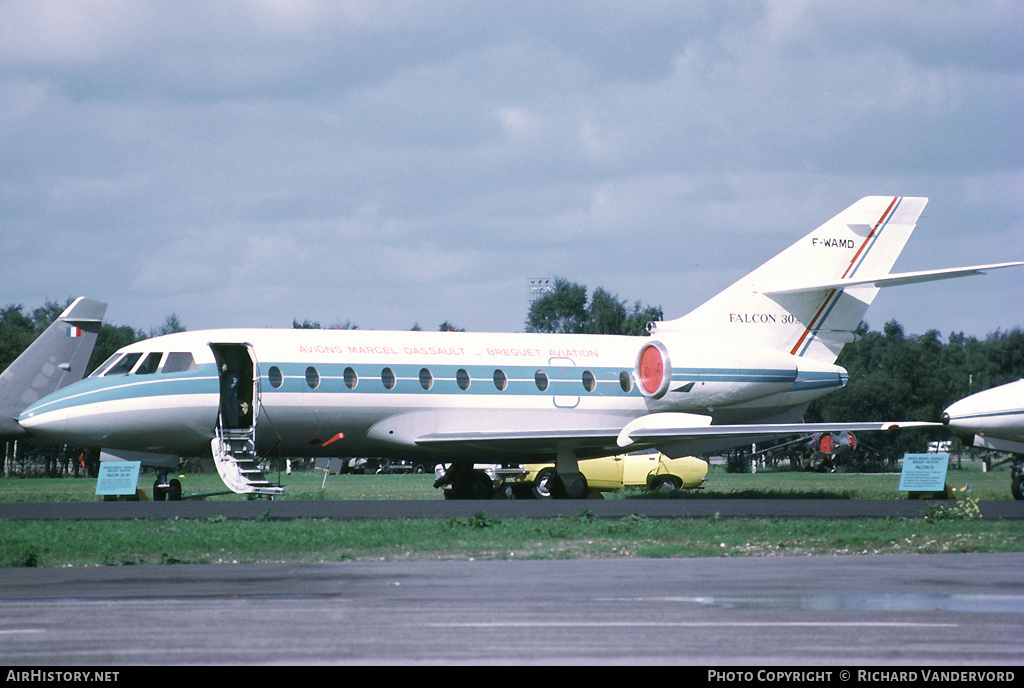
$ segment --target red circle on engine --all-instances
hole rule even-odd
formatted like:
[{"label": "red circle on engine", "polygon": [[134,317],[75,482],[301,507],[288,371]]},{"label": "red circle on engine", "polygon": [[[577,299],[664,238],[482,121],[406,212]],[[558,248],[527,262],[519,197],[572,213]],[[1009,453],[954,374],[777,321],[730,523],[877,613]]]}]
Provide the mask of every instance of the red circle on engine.
[{"label": "red circle on engine", "polygon": [[822,435],[819,443],[819,447],[822,452],[827,453],[831,453],[834,447],[833,440],[831,435],[827,433]]},{"label": "red circle on engine", "polygon": [[652,394],[657,393],[662,384],[664,373],[664,360],[661,352],[656,346],[647,346],[641,354],[639,361],[639,373],[641,385],[647,393]]}]

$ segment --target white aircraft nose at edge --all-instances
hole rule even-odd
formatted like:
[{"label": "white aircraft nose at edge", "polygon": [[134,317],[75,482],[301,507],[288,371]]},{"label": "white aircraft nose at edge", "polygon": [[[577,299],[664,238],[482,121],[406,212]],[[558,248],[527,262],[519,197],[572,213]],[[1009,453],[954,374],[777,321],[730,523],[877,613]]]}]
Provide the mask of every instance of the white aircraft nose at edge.
[{"label": "white aircraft nose at edge", "polygon": [[1015,499],[1024,501],[1024,380],[1019,380],[976,393],[958,401],[947,408],[942,415],[942,422],[953,432],[964,437],[965,444],[1010,453],[1011,471],[1011,491]]}]

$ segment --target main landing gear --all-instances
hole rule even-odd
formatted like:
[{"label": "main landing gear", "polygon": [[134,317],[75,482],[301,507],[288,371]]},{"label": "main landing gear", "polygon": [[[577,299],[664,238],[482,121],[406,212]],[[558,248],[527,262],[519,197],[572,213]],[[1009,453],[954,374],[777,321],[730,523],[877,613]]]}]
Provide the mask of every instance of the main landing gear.
[{"label": "main landing gear", "polygon": [[461,462],[453,462],[444,474],[433,483],[435,488],[444,488],[445,499],[491,499],[494,494],[494,487],[491,477],[483,470],[474,468],[472,464]]}]

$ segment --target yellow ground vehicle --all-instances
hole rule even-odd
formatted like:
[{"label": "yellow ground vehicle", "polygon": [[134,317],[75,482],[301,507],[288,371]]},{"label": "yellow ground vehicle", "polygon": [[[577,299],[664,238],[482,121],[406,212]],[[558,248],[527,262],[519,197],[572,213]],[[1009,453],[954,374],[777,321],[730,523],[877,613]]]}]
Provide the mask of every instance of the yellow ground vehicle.
[{"label": "yellow ground vehicle", "polygon": [[[699,488],[707,481],[708,463],[693,456],[674,459],[657,452],[646,453],[622,454],[608,457],[578,461],[580,469],[587,481],[588,488],[593,491],[612,491],[628,487],[636,487],[666,491]],[[557,497],[561,488],[554,464],[526,464],[527,473],[523,481],[531,486],[534,496],[541,499]]]}]

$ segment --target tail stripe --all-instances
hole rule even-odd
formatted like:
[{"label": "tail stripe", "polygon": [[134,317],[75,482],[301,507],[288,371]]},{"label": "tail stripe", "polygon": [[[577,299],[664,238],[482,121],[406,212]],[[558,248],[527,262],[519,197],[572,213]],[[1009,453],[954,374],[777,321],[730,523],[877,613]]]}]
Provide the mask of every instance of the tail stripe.
[{"label": "tail stripe", "polygon": [[882,216],[875,225],[854,257],[847,271],[843,274],[843,278],[852,278],[863,263],[870,249],[869,244],[873,245],[884,227],[892,217],[899,205],[902,197],[895,197]]},{"label": "tail stripe", "polygon": [[[880,218],[875,224],[854,256],[842,277],[844,279],[853,277],[861,266],[886,225],[892,217],[899,205],[902,197],[894,197]],[[802,355],[813,340],[816,332],[826,320],[842,294],[842,290],[831,289],[824,302],[794,346],[791,350],[792,355]]]}]

